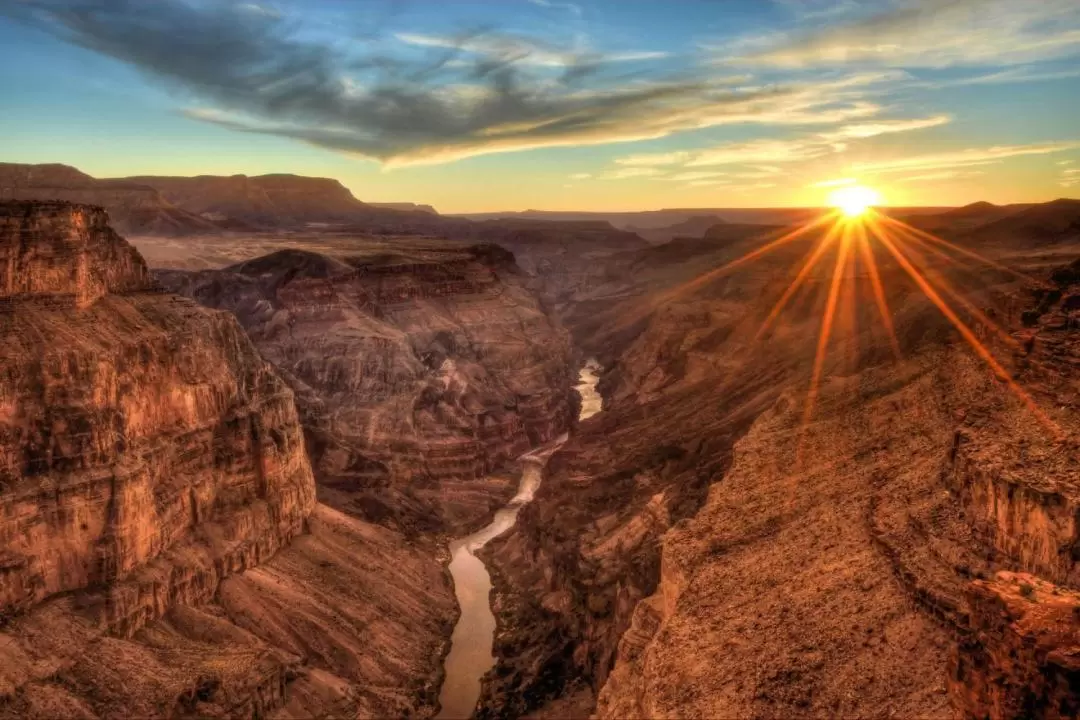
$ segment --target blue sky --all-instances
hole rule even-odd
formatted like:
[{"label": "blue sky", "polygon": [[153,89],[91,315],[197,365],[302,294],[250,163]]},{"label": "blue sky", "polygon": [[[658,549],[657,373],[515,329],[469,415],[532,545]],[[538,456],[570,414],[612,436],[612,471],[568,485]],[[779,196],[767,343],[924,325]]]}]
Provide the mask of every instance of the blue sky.
[{"label": "blue sky", "polygon": [[1080,160],[1080,7],[1075,0],[578,0],[263,0],[8,0],[0,5],[0,89],[6,104],[0,119],[0,161],[68,163],[96,176],[289,172],[338,178],[364,200],[425,202],[447,212],[536,208],[625,210],[667,207],[816,205],[837,184],[859,182],[878,188],[891,204],[1040,201],[1079,193]]}]

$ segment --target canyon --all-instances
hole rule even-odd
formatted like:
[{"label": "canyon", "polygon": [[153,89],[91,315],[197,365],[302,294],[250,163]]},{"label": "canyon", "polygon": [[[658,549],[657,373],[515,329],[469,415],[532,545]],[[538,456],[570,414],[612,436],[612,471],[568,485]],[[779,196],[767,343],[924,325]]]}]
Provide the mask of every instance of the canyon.
[{"label": "canyon", "polygon": [[[942,241],[903,234],[905,254],[953,307],[953,322],[883,242],[844,266],[801,264],[830,232],[822,225],[779,245],[791,228],[779,214],[707,225],[697,211],[646,238],[594,218],[454,218],[360,203],[343,188],[280,176],[218,179],[31,180],[7,167],[0,206],[0,717],[272,716],[432,717],[442,708],[460,717],[470,705],[439,702],[464,592],[473,599],[494,637],[474,717],[1075,717],[1080,710],[1076,330],[1080,323],[1080,202],[925,212],[907,218]],[[154,217],[186,218],[191,237],[155,219],[125,242],[99,207],[26,197],[47,184],[69,194],[129,192],[153,199]],[[463,547],[492,586],[471,585],[450,566]],[[823,311],[836,303],[836,330],[821,342]],[[599,397],[573,390],[580,378],[595,382]],[[541,482],[528,458],[545,447]]]}]

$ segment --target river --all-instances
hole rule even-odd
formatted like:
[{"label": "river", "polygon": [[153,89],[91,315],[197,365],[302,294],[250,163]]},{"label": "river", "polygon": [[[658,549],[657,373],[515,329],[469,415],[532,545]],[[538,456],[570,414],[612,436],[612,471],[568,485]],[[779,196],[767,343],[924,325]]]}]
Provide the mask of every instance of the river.
[{"label": "river", "polygon": [[[483,546],[512,527],[522,506],[531,501],[543,478],[543,471],[548,459],[566,440],[564,436],[519,458],[521,474],[517,493],[508,505],[496,512],[493,522],[479,531],[450,543],[451,560],[449,568],[455,584],[455,590],[461,613],[452,635],[451,648],[444,665],[446,673],[440,694],[441,711],[436,717],[441,720],[465,720],[471,716],[480,695],[482,676],[494,666],[493,644],[496,625],[490,603],[491,579],[485,565],[474,553]],[[599,413],[603,402],[596,389],[599,367],[591,360],[580,372],[576,389],[581,397],[580,421]]]}]

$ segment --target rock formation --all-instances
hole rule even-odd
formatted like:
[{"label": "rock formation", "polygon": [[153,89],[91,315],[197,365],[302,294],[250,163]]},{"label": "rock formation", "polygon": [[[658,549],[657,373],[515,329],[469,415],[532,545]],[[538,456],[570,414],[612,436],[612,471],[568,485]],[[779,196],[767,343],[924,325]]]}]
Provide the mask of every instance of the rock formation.
[{"label": "rock formation", "polygon": [[431,716],[437,696],[439,667],[456,611],[436,543],[407,541],[402,535],[315,504],[315,486],[291,390],[259,355],[234,317],[164,292],[152,282],[142,258],[109,228],[101,208],[63,203],[0,203],[0,718],[270,716]]},{"label": "rock formation", "polygon": [[103,210],[85,206],[16,203],[3,205],[0,221],[3,316],[4,396],[4,580],[0,603],[12,613],[59,593],[109,586],[101,607],[103,624],[128,636],[173,605],[208,600],[222,578],[270,556],[300,530],[314,500],[312,478],[289,390],[263,362],[232,318],[153,291],[143,259],[107,226]]},{"label": "rock formation", "polygon": [[[537,305],[510,253],[494,245],[460,245],[403,239],[391,242],[354,242],[350,255],[337,258],[300,250],[284,250],[218,271],[157,273],[164,284],[205,304],[234,312],[264,356],[282,371],[296,391],[308,437],[308,446],[326,500],[361,516],[409,531],[438,530],[445,519],[479,521],[498,493],[484,499],[477,483],[509,460],[565,431],[574,417],[573,360],[568,334]],[[471,506],[482,499],[481,513]]]},{"label": "rock formation", "polygon": [[993,580],[979,580],[972,583],[967,598],[970,627],[951,658],[949,688],[955,703],[965,718],[1041,718],[1063,720],[1080,716],[1080,592],[1064,589],[1037,577],[1021,573],[1000,572]]},{"label": "rock formation", "polygon": [[288,174],[273,174],[251,177],[243,175],[178,177],[146,176],[126,178],[122,180],[152,187],[170,202],[200,216],[220,222],[258,228],[302,227],[310,223],[325,225],[361,222],[374,215],[381,214],[374,207],[358,201],[340,182],[327,178],[306,177]]}]

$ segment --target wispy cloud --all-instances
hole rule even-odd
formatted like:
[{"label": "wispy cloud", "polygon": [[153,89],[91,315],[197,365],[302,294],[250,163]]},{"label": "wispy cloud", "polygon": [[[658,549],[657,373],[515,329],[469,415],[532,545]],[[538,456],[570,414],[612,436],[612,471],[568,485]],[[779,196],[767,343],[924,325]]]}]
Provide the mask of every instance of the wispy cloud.
[{"label": "wispy cloud", "polygon": [[1070,141],[978,148],[910,156],[885,160],[853,163],[851,167],[855,172],[873,173],[878,174],[988,165],[1010,158],[1031,155],[1045,155],[1080,148],[1080,141]]},{"label": "wispy cloud", "polygon": [[990,73],[985,73],[966,77],[935,81],[919,81],[911,84],[915,86],[930,89],[945,89],[954,87],[1003,84],[1027,84],[1080,77],[1080,68],[1074,68],[1059,70],[1048,70],[1027,66],[1012,68]]},{"label": "wispy cloud", "polygon": [[508,34],[488,32],[479,34],[465,34],[458,36],[435,35],[415,33],[396,33],[396,39],[406,44],[420,47],[437,48],[486,57],[503,62],[555,68],[569,68],[591,63],[610,63],[653,60],[668,57],[668,53],[659,51],[641,51],[606,53],[561,48],[532,38]]},{"label": "wispy cloud", "polygon": [[845,125],[835,129],[793,139],[766,139],[720,145],[701,151],[685,163],[688,167],[735,164],[771,163],[790,163],[810,160],[846,149],[846,140],[862,140],[884,134],[913,131],[937,126],[950,122],[949,116],[939,115],[931,118],[891,120]]},{"label": "wispy cloud", "polygon": [[577,4],[568,2],[559,2],[551,0],[527,0],[530,4],[545,8],[560,9],[568,11],[579,18],[583,16],[583,11],[581,6]]},{"label": "wispy cloud", "polygon": [[905,183],[912,182],[931,182],[947,180],[965,179],[984,175],[985,171],[965,171],[953,170],[915,175],[906,177],[898,178],[897,182]]},{"label": "wispy cloud", "polygon": [[629,167],[625,168],[620,168],[603,174],[598,177],[605,179],[619,180],[626,179],[648,177],[656,176],[662,174],[662,171],[649,167]]},{"label": "wispy cloud", "polygon": [[[673,175],[668,178],[673,181],[682,181],[687,182],[700,181],[706,179],[723,177],[726,173],[711,171],[693,171],[689,172],[684,172]],[[710,185],[715,183],[706,183]]]},{"label": "wispy cloud", "polygon": [[904,3],[891,3],[882,11],[866,14],[845,23],[820,26],[808,31],[774,34],[744,41],[745,52],[736,59],[749,63],[793,68],[871,62],[894,67],[942,67],[958,65],[979,65],[1002,66],[1070,56],[1080,51],[1080,13],[1076,12],[1076,0],[914,0]]},{"label": "wispy cloud", "polygon": [[581,180],[588,179],[592,177],[591,173],[584,172],[582,173],[576,173],[571,175],[570,178],[576,180]]},{"label": "wispy cloud", "polygon": [[805,80],[762,86],[732,86],[725,80],[713,81],[703,69],[667,77],[615,74],[611,66],[656,57],[656,53],[580,53],[527,38],[487,32],[454,37],[418,34],[397,35],[402,55],[374,39],[340,44],[317,42],[304,33],[303,18],[251,11],[231,3],[191,3],[184,0],[22,0],[0,5],[0,12],[69,42],[121,61],[177,88],[192,99],[190,117],[242,132],[274,135],[381,161],[387,166],[445,162],[478,155],[551,147],[588,145],[662,138],[676,132],[740,123],[775,125],[829,125],[874,117],[881,107],[865,98],[871,88],[889,79],[889,73],[862,73],[826,80]]}]

